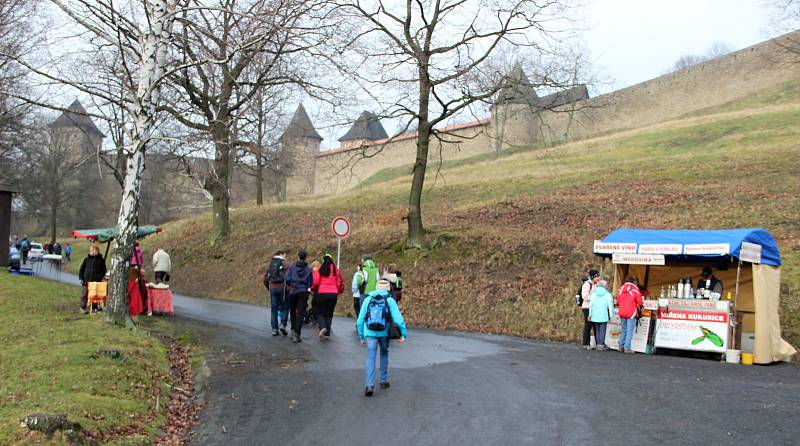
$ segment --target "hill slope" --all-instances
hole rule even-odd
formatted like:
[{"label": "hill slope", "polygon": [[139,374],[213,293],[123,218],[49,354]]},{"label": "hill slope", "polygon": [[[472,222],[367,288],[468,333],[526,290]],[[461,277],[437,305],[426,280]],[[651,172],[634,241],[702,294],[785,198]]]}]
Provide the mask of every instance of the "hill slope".
[{"label": "hill slope", "polygon": [[[405,229],[403,217],[409,182],[403,167],[380,173],[363,189],[332,197],[315,197],[289,204],[241,208],[232,212],[232,236],[219,251],[208,252],[209,217],[201,216],[167,225],[164,233],[145,242],[148,253],[159,243],[173,255],[175,287],[187,293],[262,303],[266,300],[261,278],[266,260],[274,250],[307,248],[317,259],[326,247],[335,245],[327,226],[334,215],[349,215],[355,229],[345,245],[344,270],[349,277],[359,253],[372,252],[380,263],[397,262],[409,287],[402,306],[412,324],[444,328],[455,328],[571,341],[577,340],[581,325],[571,297],[579,273],[598,263],[591,255],[592,241],[620,226],[655,228],[720,228],[762,226],[776,236],[784,258],[782,313],[785,338],[800,346],[800,180],[800,84],[786,84],[746,99],[650,127],[598,137],[551,148],[532,148],[495,159],[482,158],[445,164],[438,175],[433,167],[424,197],[424,214],[432,249],[421,252],[400,250]],[[353,306],[348,293],[337,307],[345,313]]]}]

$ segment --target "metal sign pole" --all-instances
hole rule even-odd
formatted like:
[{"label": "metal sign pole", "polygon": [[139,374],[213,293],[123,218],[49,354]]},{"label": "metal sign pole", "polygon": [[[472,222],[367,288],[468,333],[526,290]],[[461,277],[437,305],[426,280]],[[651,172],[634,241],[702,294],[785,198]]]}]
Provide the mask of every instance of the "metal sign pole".
[{"label": "metal sign pole", "polygon": [[341,253],[342,239],[337,237],[337,268],[340,268],[341,263],[340,261],[341,257]]}]

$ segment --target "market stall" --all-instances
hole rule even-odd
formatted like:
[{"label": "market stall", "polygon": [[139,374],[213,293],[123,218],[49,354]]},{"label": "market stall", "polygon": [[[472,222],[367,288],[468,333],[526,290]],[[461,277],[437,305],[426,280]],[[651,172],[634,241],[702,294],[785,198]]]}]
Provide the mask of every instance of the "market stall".
[{"label": "market stall", "polygon": [[[131,268],[128,286],[129,311],[132,316],[138,315],[146,310],[150,313],[153,311],[151,299],[149,299],[150,292],[147,281],[143,276],[143,271],[137,268]],[[119,234],[118,228],[112,227],[113,228],[91,229],[80,229],[72,231],[71,235],[76,238],[85,238],[92,241],[107,244],[104,259],[107,258],[110,244]],[[137,239],[143,238],[149,235],[161,232],[161,228],[154,226],[145,226],[137,228],[136,235]],[[160,293],[158,301],[159,308],[172,310],[171,293],[166,289],[167,293]]]},{"label": "market stall", "polygon": [[[645,310],[634,337],[634,350],[648,352],[661,348],[722,353],[735,350],[754,355],[754,363],[765,364],[784,360],[795,354],[795,349],[781,338],[779,313],[781,258],[775,239],[764,229],[755,228],[724,230],[651,230],[620,228],[594,244],[594,254],[612,260],[614,281],[613,289],[617,291],[627,276],[635,276],[642,287],[651,294],[645,302]],[[613,321],[609,325],[610,338],[614,336]]]}]

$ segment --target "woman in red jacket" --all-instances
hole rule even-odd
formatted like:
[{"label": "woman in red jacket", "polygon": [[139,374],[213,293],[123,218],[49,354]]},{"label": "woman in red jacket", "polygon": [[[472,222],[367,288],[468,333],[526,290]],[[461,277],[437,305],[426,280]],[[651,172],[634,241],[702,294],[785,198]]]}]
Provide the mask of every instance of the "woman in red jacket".
[{"label": "woman in red jacket", "polygon": [[320,340],[328,340],[330,337],[334,310],[336,305],[338,296],[344,289],[344,283],[339,269],[334,264],[331,254],[326,254],[323,259],[323,262],[319,270],[313,273],[312,290],[317,293],[317,317],[320,330],[319,335]]},{"label": "woman in red jacket", "polygon": [[632,276],[628,276],[625,283],[620,288],[617,295],[617,302],[619,309],[619,316],[621,320],[622,330],[619,341],[619,351],[626,353],[635,353],[631,348],[631,343],[637,320],[636,317],[639,309],[643,304],[643,299],[642,294],[637,284],[637,279]]}]

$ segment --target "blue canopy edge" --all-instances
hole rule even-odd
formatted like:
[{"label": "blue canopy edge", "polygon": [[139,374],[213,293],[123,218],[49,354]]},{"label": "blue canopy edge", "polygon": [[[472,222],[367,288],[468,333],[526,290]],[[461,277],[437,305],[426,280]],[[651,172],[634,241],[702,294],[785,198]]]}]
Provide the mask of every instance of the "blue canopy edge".
[{"label": "blue canopy edge", "polygon": [[[761,228],[748,228],[717,230],[657,230],[626,228],[623,227],[613,231],[600,241],[604,243],[634,243],[638,246],[644,244],[679,244],[683,245],[704,244],[728,244],[730,248],[730,257],[739,258],[742,242],[748,242],[762,246],[761,259],[761,264],[781,266],[781,259],[777,244],[769,232]],[[725,255],[705,254],[692,256],[680,255],[673,255],[667,257],[685,257],[712,258],[725,257]]]}]

